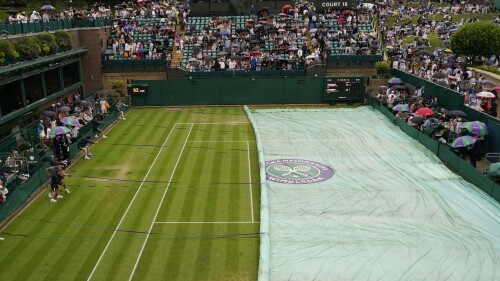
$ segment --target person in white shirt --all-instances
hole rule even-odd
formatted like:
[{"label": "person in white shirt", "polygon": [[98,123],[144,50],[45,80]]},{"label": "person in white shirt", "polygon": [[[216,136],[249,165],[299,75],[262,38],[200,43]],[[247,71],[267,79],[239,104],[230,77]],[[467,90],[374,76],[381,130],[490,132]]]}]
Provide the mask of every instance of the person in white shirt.
[{"label": "person in white shirt", "polygon": [[232,59],[231,61],[230,59],[229,66],[229,70],[234,71],[235,71],[236,67],[236,63],[237,65],[236,61]]},{"label": "person in white shirt", "polygon": [[223,59],[222,58],[219,62],[219,65],[221,70],[225,70],[225,63]]},{"label": "person in white shirt", "polygon": [[127,42],[125,43],[124,52],[124,58],[128,58],[130,57],[131,45]]}]

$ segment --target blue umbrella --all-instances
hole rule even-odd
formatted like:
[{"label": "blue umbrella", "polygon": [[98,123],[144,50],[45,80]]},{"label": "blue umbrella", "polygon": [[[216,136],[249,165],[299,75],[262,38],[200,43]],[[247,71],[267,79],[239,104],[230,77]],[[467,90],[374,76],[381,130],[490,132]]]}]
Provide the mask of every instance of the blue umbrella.
[{"label": "blue umbrella", "polygon": [[125,25],[124,28],[126,30],[130,30],[135,29],[135,26],[133,25],[127,24],[129,25]]}]

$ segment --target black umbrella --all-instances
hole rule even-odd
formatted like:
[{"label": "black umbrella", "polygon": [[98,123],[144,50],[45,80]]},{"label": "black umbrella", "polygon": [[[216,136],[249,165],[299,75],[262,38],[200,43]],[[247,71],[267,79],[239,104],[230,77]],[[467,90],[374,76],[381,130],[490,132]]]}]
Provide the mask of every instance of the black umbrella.
[{"label": "black umbrella", "polygon": [[85,106],[83,107],[88,106],[92,105],[92,102],[86,101],[82,101],[81,104],[81,106]]},{"label": "black umbrella", "polygon": [[451,116],[453,117],[458,116],[462,117],[466,117],[468,115],[464,112],[459,110],[453,110],[445,112],[445,115]]},{"label": "black umbrella", "polygon": [[67,106],[62,106],[57,110],[60,112],[67,112],[71,111],[71,108]]},{"label": "black umbrella", "polygon": [[441,72],[437,72],[431,76],[433,77],[431,78],[439,79],[443,79],[447,77],[447,75]]},{"label": "black umbrella", "polygon": [[48,110],[47,111],[43,111],[42,114],[43,116],[50,117],[56,116],[56,112]]},{"label": "black umbrella", "polygon": [[10,14],[14,14],[18,13],[18,11],[14,9],[9,9],[4,12]]},{"label": "black umbrella", "polygon": [[423,123],[424,119],[424,117],[423,116],[415,115],[415,116],[411,118],[411,122],[416,124],[420,124]]},{"label": "black umbrella", "polygon": [[391,89],[396,90],[406,90],[407,88],[407,86],[401,85],[395,85],[391,87]]},{"label": "black umbrella", "polygon": [[70,114],[70,116],[75,116],[76,117],[80,115],[80,114],[75,112],[75,113]]},{"label": "black umbrella", "polygon": [[447,83],[444,81],[435,81],[437,82],[433,82],[444,87],[448,88],[449,87]]}]

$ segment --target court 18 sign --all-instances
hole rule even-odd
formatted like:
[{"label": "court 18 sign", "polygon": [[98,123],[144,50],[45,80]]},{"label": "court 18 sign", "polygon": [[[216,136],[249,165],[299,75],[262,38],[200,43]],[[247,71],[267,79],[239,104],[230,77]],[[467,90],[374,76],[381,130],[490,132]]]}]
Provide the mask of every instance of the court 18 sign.
[{"label": "court 18 sign", "polygon": [[316,6],[319,11],[323,11],[329,9],[350,9],[352,6],[352,1],[350,0],[320,0],[316,2]]},{"label": "court 18 sign", "polygon": [[279,183],[292,184],[305,184],[321,182],[329,179],[333,177],[334,171],[329,167],[320,163],[313,161],[298,159],[281,159],[275,160],[266,161],[266,174],[267,180]]}]

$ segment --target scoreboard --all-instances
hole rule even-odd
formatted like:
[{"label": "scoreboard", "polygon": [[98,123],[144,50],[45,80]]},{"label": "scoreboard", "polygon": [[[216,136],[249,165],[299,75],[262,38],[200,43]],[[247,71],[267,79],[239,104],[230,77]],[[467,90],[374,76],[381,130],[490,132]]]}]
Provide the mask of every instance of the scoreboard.
[{"label": "scoreboard", "polygon": [[364,97],[364,76],[339,76],[337,77],[325,77],[325,94],[324,96],[325,100],[336,101],[340,101],[344,100],[350,102],[359,101],[363,101]]},{"label": "scoreboard", "polygon": [[146,94],[148,94],[148,85],[132,84],[127,86],[127,90],[129,95]]}]

